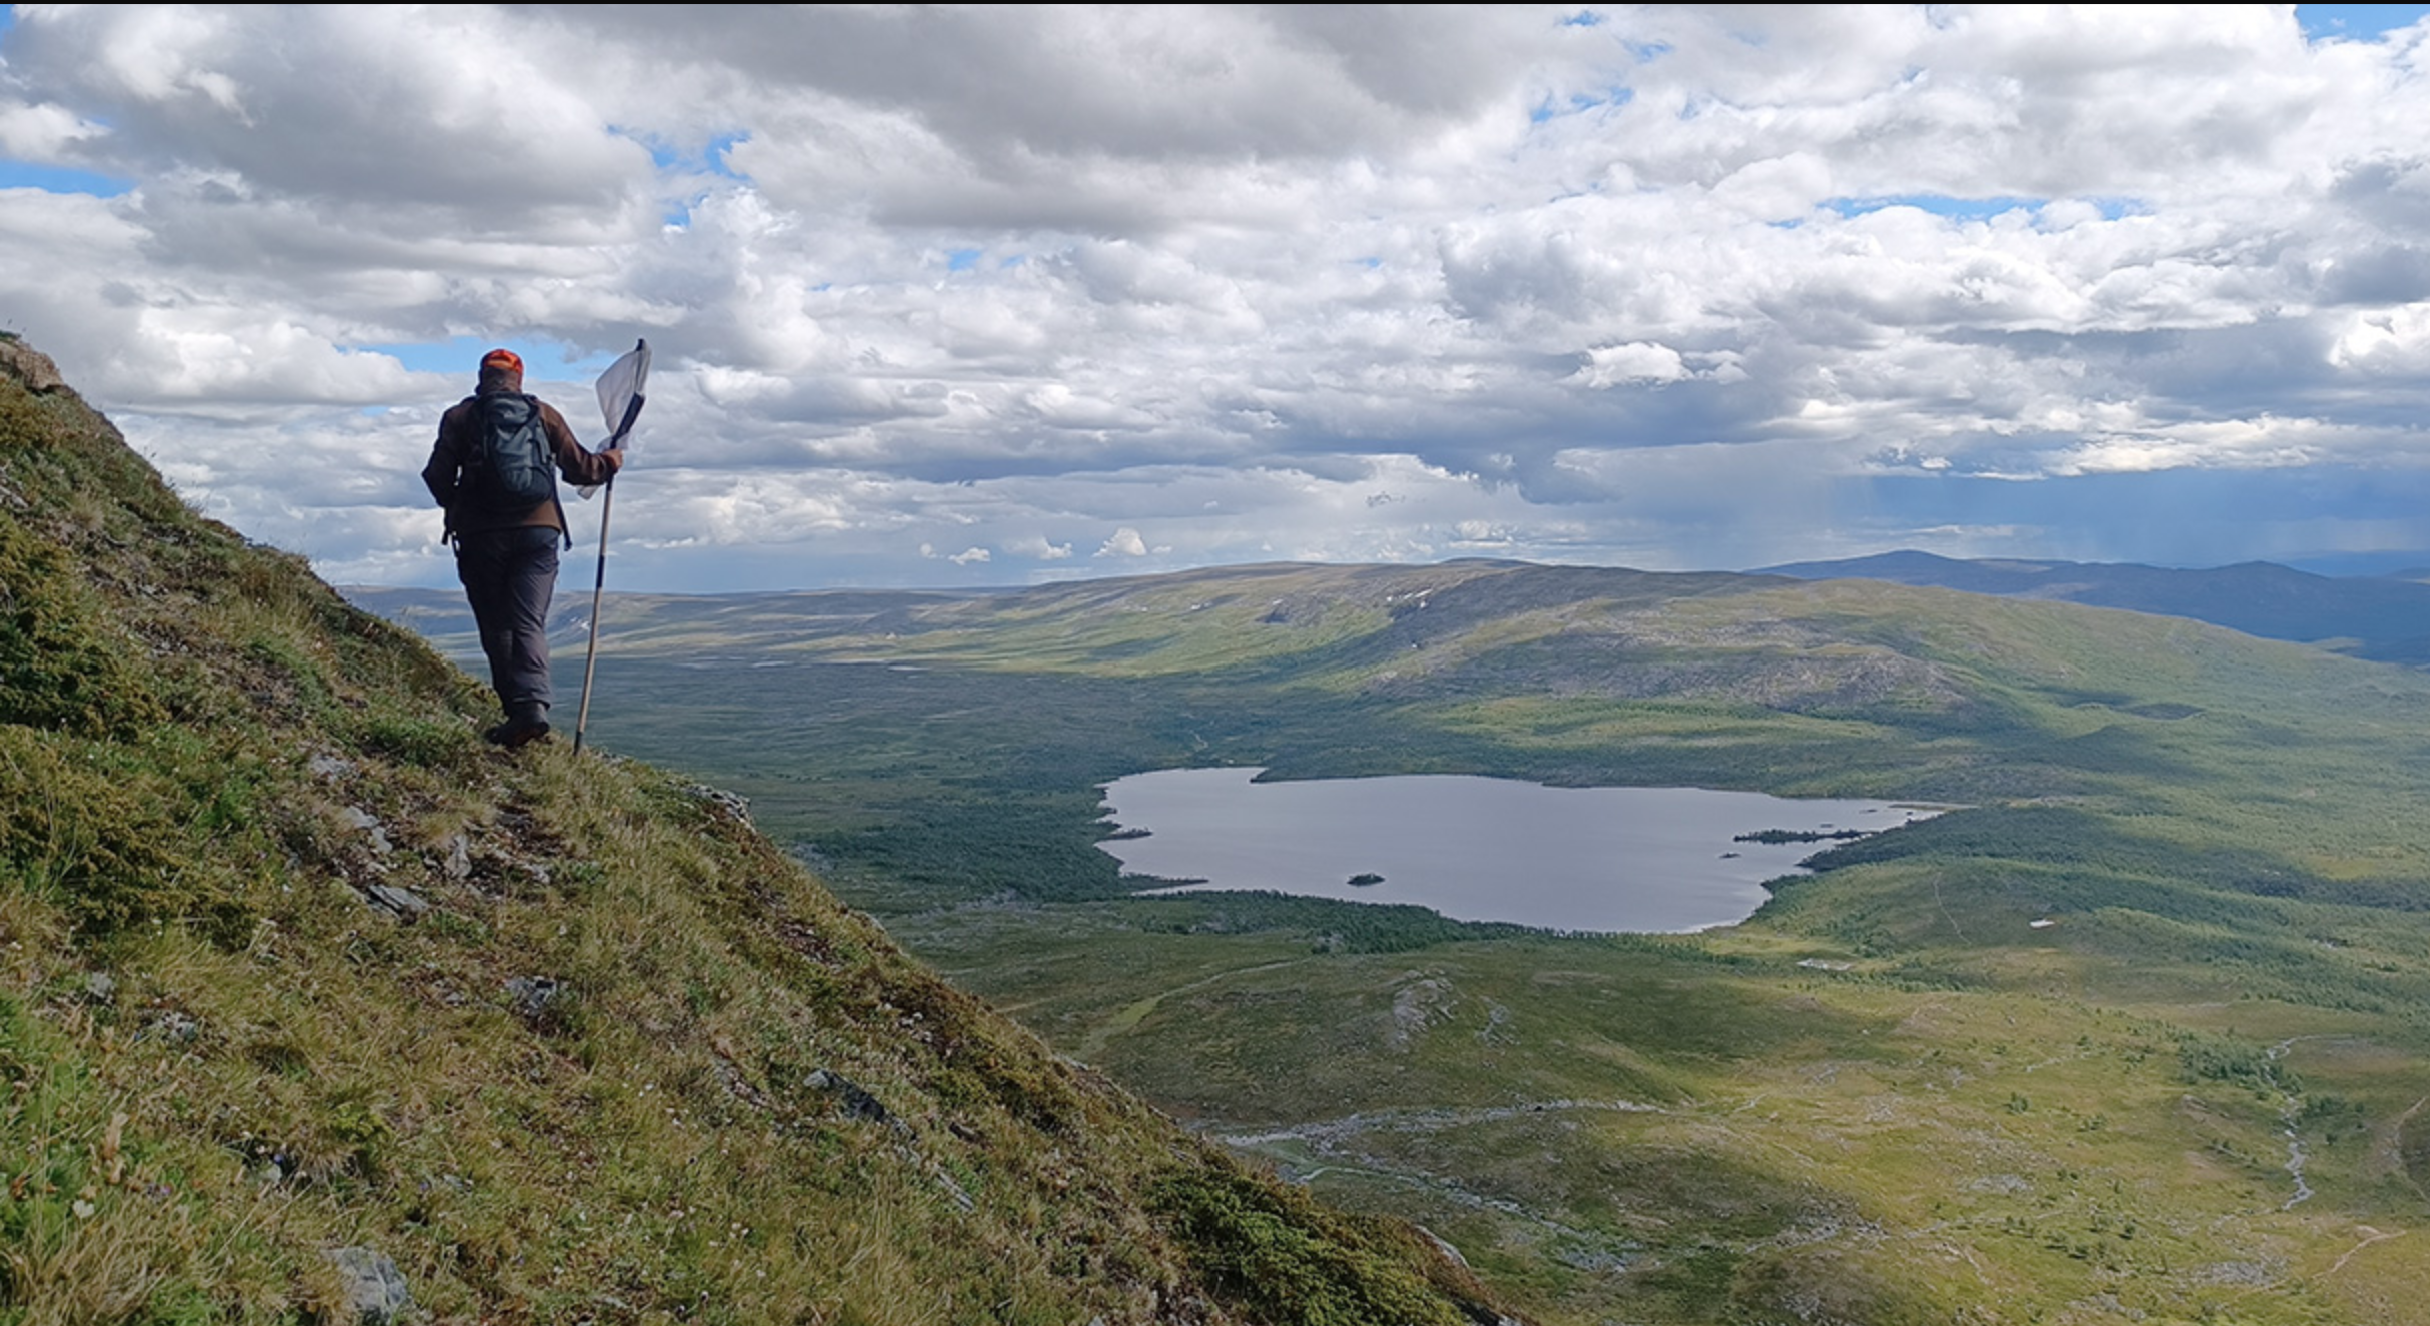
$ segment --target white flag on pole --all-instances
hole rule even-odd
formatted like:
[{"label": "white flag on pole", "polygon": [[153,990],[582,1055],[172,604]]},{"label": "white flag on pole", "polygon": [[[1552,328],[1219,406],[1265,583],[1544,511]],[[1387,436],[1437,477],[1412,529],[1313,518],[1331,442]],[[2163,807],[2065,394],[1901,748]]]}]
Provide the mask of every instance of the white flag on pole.
[{"label": "white flag on pole", "polygon": [[[609,437],[597,450],[606,451],[628,447],[631,433],[646,400],[645,389],[651,361],[651,352],[645,340],[637,340],[636,347],[609,366],[597,380],[596,391]],[[599,489],[597,485],[580,488],[579,496],[587,500]]]}]

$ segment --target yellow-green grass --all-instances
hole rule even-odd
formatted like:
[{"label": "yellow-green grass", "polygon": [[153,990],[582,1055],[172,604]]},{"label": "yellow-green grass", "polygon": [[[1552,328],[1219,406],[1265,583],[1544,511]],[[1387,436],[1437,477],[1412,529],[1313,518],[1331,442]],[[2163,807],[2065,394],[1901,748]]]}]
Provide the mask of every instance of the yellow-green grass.
[{"label": "yellow-green grass", "polygon": [[[1713,939],[1713,952],[1579,940],[1450,945],[1388,956],[1317,953],[1280,935],[1119,937],[1047,911],[901,917],[899,931],[1019,1008],[1021,1016],[1212,1131],[1273,1159],[1336,1201],[1422,1220],[1548,1320],[1762,1320],[1804,1292],[1837,1286],[1854,1321],[2092,1319],[2382,1321],[2354,1305],[2422,1287],[2410,1264],[2364,1241],[2418,1225],[2430,1210],[2397,1134],[2424,1094],[2423,1043],[2374,1017],[2274,1002],[2134,1003],[2105,963],[2055,950],[2012,952],[1984,988],[1959,988],[1793,966],[1813,946],[1761,930]],[[2311,1197],[2291,1210],[2285,1128],[2303,1137]],[[2284,1041],[2285,1079],[2203,1075],[2205,1065],[2262,1062]]]},{"label": "yellow-green grass", "polygon": [[366,1246],[396,1260],[426,1321],[1025,1322],[1457,1322],[1484,1308],[1476,1283],[1403,1226],[1341,1216],[1242,1167],[919,967],[717,799],[646,766],[541,745],[509,756],[480,744],[486,699],[468,678],[395,629],[347,607],[300,564],[193,515],[70,393],[29,394],[10,370],[0,385],[0,1322],[48,1323],[336,1320],[344,1316],[334,1250]]},{"label": "yellow-green grass", "polygon": [[[2430,1318],[2416,1229],[2430,1220],[2430,849],[2419,829],[2430,786],[2430,678],[2177,619],[1891,586],[1468,563],[1429,568],[1254,568],[980,596],[885,599],[796,620],[770,605],[746,624],[700,601],[659,602],[618,654],[606,740],[683,760],[753,794],[765,823],[834,862],[834,879],[958,982],[1005,1002],[1051,1042],[1345,1203],[1422,1220],[1552,1321],[2400,1321]],[[1100,782],[1151,767],[1260,763],[1287,777],[1466,771],[1571,783],[1705,786],[1962,803],[1970,809],[1829,853],[1746,925],[1688,938],[1607,941],[1514,935],[1377,908],[1268,898],[1137,900],[1094,842]],[[2306,1152],[2305,1201],[2286,1170],[2290,1127]]]}]

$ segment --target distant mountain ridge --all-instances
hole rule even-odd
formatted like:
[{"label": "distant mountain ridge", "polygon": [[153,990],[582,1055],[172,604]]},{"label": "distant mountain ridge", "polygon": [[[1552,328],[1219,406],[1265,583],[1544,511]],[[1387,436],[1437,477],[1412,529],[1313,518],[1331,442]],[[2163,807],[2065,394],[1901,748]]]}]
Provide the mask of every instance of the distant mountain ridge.
[{"label": "distant mountain ridge", "polygon": [[[1774,576],[1803,580],[1860,579],[2016,598],[2067,602],[2199,620],[2260,637],[2314,644],[2350,656],[2430,668],[2430,584],[2408,575],[2328,577],[2265,561],[2192,569],[2040,559],[1955,559],[1915,550],[1902,550],[1859,558],[1789,563],[1738,573],[1704,573],[1733,579]],[[644,601],[677,604],[699,600],[694,611],[743,620],[802,612],[830,623],[880,612],[905,613],[977,596],[1049,601],[1115,579],[978,590],[812,590],[696,595],[610,594],[627,609]],[[478,655],[471,618],[457,591],[344,585],[340,591],[357,605],[411,629],[458,658]],[[578,639],[587,625],[588,601],[570,595],[560,601],[550,629],[560,639]],[[1567,584],[1578,577],[1624,573],[1621,568],[1537,568],[1535,581]],[[1441,565],[1448,571],[1524,567],[1526,563],[1461,558]],[[1256,568],[1212,567],[1174,574],[1180,578],[1216,578]]]},{"label": "distant mountain ridge", "polygon": [[2197,619],[2262,637],[2313,643],[2353,656],[2430,667],[2430,585],[2399,577],[2327,577],[2263,561],[2200,569],[2175,569],[2128,563],[2086,563],[2036,559],[1953,559],[1912,549],[1864,557],[1777,565],[1752,572],[1811,580],[1853,578],[2015,597],[2055,600]]}]

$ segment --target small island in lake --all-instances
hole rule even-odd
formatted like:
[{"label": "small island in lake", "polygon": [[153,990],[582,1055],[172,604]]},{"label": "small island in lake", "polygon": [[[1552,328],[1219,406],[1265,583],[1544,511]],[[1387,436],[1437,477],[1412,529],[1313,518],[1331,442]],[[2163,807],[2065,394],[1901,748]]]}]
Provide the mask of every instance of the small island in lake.
[{"label": "small island in lake", "polygon": [[1850,840],[1868,836],[1871,831],[1858,829],[1842,829],[1834,831],[1795,831],[1775,828],[1735,835],[1731,841],[1774,845],[1792,843],[1805,843],[1835,840]]},{"label": "small island in lake", "polygon": [[1369,887],[1382,884],[1385,880],[1384,875],[1368,872],[1353,875],[1347,880],[1347,884],[1352,887]]}]

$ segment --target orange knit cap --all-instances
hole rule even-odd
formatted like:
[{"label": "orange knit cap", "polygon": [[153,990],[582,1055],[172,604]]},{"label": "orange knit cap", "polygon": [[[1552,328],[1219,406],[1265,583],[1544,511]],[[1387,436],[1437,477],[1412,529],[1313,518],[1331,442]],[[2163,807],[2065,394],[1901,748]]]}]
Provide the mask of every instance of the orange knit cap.
[{"label": "orange knit cap", "polygon": [[498,348],[490,351],[482,358],[480,367],[485,371],[495,368],[509,371],[519,377],[523,370],[523,364],[519,356],[509,349]]}]

